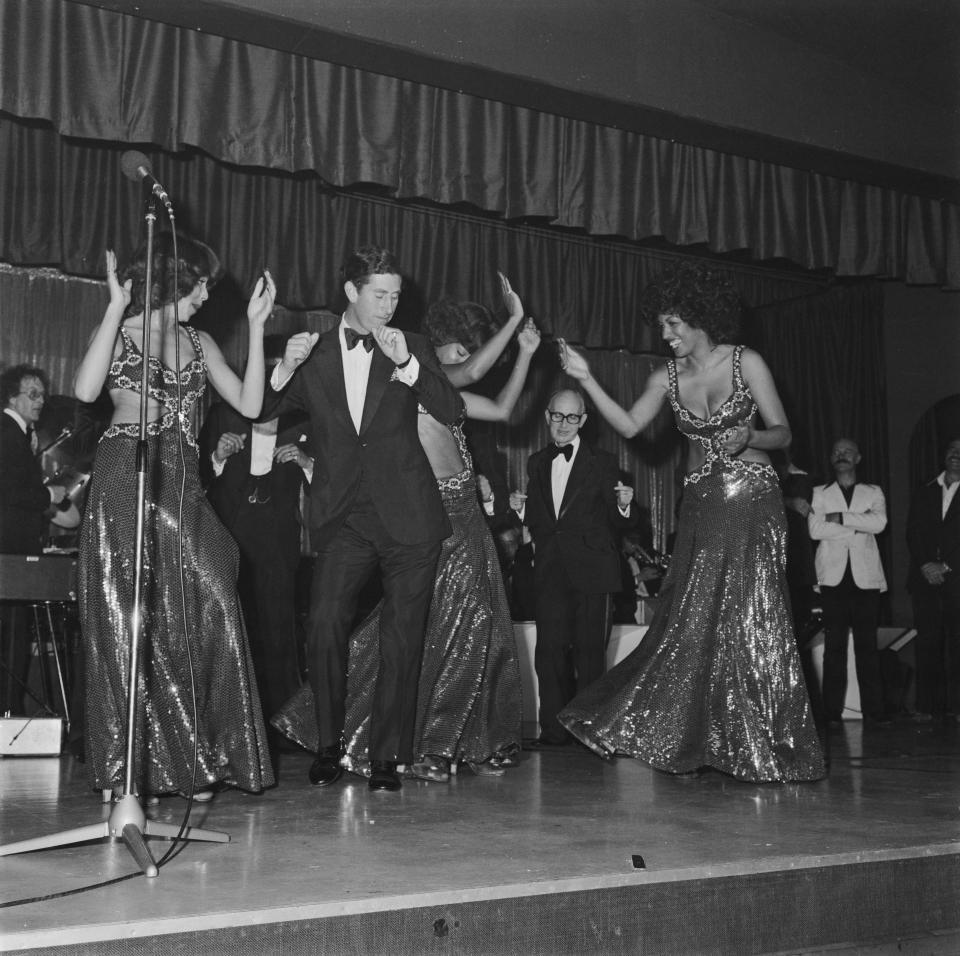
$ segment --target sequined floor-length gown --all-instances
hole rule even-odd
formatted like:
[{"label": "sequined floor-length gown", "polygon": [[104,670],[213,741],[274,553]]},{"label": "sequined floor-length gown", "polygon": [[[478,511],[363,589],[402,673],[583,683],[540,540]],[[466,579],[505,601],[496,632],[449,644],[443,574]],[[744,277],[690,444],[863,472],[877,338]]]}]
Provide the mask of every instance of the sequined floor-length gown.
[{"label": "sequined floor-length gown", "polygon": [[[183,413],[176,412],[176,374],[151,358],[151,395],[164,405],[163,419],[149,426],[141,642],[135,781],[141,795],[189,791],[192,779],[194,710],[189,662],[191,657],[196,695],[198,755],[197,788],[226,784],[256,793],[274,782],[265,730],[236,589],[239,556],[236,545],[209,505],[199,483],[197,450],[188,420],[206,385],[206,369],[197,332],[187,326],[197,356],[181,373]],[[98,447],[81,534],[78,584],[85,664],[85,703],[86,767],[94,789],[118,789],[124,784],[130,623],[133,600],[138,424],[108,427]],[[106,387],[140,391],[142,355],[126,331],[121,329],[122,353],[111,365]],[[178,562],[178,520],[183,528],[182,560]]]},{"label": "sequined floor-length gown", "polygon": [[675,364],[669,363],[670,398],[679,430],[705,448],[705,464],[686,477],[675,547],[649,630],[635,651],[577,697],[560,713],[560,720],[574,735],[605,757],[617,753],[635,756],[666,772],[683,773],[710,767],[751,782],[816,780],[824,776],[825,768],[795,644],[784,575],[786,538],[784,509],[776,475],[770,465],[728,458],[717,451],[718,437],[729,427],[750,421],[757,408],[740,372],[740,347],[733,354],[733,393],[708,421],[693,416],[679,402]]},{"label": "sequined floor-length gown", "polygon": [[[419,686],[414,751],[417,758],[428,755],[479,764],[496,755],[506,755],[519,750],[522,718],[521,684],[515,639],[496,548],[478,503],[475,478],[459,427],[453,428],[468,467],[457,476],[437,481],[454,532],[443,543],[427,622]],[[378,664],[379,614],[378,607],[351,636],[344,738],[347,767],[363,774],[367,771],[370,714]],[[317,750],[318,738],[311,688],[304,686],[270,721],[277,729],[309,750]]]}]

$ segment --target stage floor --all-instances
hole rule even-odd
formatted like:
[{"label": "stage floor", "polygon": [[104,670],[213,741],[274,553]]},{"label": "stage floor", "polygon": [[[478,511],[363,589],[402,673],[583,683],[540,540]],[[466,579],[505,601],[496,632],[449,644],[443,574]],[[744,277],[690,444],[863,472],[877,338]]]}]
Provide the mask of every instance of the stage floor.
[{"label": "stage floor", "polygon": [[[123,843],[102,841],[0,858],[0,951],[87,945],[86,953],[109,941],[155,939],[174,934],[417,908],[437,911],[436,928],[456,904],[831,866],[936,857],[955,859],[960,851],[960,737],[956,726],[920,726],[906,720],[875,730],[852,721],[831,735],[830,777],[816,784],[752,785],[711,772],[695,777],[671,777],[625,757],[606,764],[578,746],[524,753],[521,766],[500,777],[476,777],[465,770],[448,785],[406,781],[401,794],[370,793],[364,780],[348,775],[330,790],[311,789],[305,777],[311,756],[297,752],[278,756],[279,785],[258,797],[224,791],[210,805],[193,807],[192,824],[229,833],[230,844],[189,843],[150,880],[142,876],[55,899],[56,895],[139,871]],[[71,758],[0,758],[0,844],[99,822],[110,812],[85,786],[83,767]],[[179,823],[186,802],[170,797],[147,812],[156,819]],[[170,844],[151,839],[157,859]],[[45,898],[11,907],[11,901]]]}]

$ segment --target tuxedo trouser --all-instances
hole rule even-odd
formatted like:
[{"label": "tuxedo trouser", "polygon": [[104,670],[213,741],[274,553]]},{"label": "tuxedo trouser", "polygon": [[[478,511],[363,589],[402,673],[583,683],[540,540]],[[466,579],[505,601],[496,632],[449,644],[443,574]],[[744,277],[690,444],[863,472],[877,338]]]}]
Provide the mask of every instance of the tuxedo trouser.
[{"label": "tuxedo trouser", "polygon": [[[300,685],[297,643],[296,607],[296,574],[300,556],[298,528],[292,525],[293,534],[284,534],[285,526],[277,514],[277,507],[285,504],[272,499],[266,502],[242,502],[237,509],[230,529],[240,549],[240,569],[238,585],[264,716],[269,719],[296,691]],[[297,508],[299,500],[295,499],[289,506]]]},{"label": "tuxedo trouser", "polygon": [[572,698],[604,674],[606,653],[612,622],[610,593],[584,593],[573,586],[559,560],[550,561],[550,556],[537,551],[537,589],[535,601],[537,634],[534,657],[534,664],[538,682],[540,734],[544,739],[560,743],[568,738],[567,730],[558,722],[557,715]]},{"label": "tuxedo trouser", "polygon": [[917,711],[931,714],[960,713],[960,581],[946,585],[934,586],[925,584],[917,585],[913,592],[914,624],[917,630],[916,645],[916,698],[915,707]]},{"label": "tuxedo trouser", "polygon": [[344,523],[329,541],[322,542],[317,554],[312,585],[308,651],[309,679],[314,693],[320,748],[341,746],[345,714],[350,632],[360,591],[378,567],[381,573],[383,589],[379,642],[379,665],[370,721],[370,759],[407,763],[412,762],[417,692],[425,628],[441,545],[440,541],[412,544],[397,543],[387,532],[362,482],[354,504]]},{"label": "tuxedo trouser", "polygon": [[877,637],[880,591],[876,589],[862,589],[856,586],[848,563],[843,580],[836,586],[821,586],[821,593],[825,639],[823,665],[823,703],[828,719],[839,719],[842,714],[846,692],[847,672],[848,631],[852,629],[856,672],[859,687],[862,715],[876,719],[883,715],[882,682]]}]

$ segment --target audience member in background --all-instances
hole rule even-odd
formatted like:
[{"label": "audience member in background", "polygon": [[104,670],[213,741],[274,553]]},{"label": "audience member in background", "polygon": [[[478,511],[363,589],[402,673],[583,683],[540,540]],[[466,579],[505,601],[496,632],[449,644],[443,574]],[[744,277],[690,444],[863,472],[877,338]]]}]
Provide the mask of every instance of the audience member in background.
[{"label": "audience member in background", "polygon": [[[36,556],[42,553],[50,518],[57,505],[70,502],[65,488],[59,485],[45,485],[37,444],[36,426],[42,412],[48,389],[46,375],[41,369],[27,365],[19,365],[6,369],[0,376],[0,394],[3,404],[3,414],[0,418],[0,553]],[[28,676],[31,642],[27,612],[24,606],[4,605],[0,607],[0,713],[23,714],[24,690]]]},{"label": "audience member in background", "polygon": [[823,662],[822,696],[825,715],[831,725],[837,726],[841,723],[847,688],[848,633],[852,630],[856,670],[863,719],[867,722],[886,723],[877,636],[880,595],[887,587],[876,538],[885,529],[887,522],[885,498],[880,486],[857,481],[857,469],[861,456],[857,443],[848,438],[840,438],[831,446],[830,463],[835,475],[835,481],[814,488],[808,523],[811,538],[818,542],[815,557],[815,566],[821,597],[825,638]]},{"label": "audience member in background", "polygon": [[[462,761],[478,773],[499,773],[516,762],[521,730],[521,688],[517,649],[496,550],[477,498],[477,486],[461,424],[444,425],[425,412],[420,414],[420,438],[432,466],[453,532],[443,543],[430,605],[418,688],[413,760],[409,768],[413,776],[436,782],[446,781]],[[375,639],[380,617],[379,608],[351,637],[352,650],[345,724],[345,765],[358,773],[369,773],[370,719],[377,661]],[[505,422],[521,392],[533,354],[539,345],[539,333],[531,321],[518,334],[519,349],[510,378],[495,400],[461,391],[467,417]],[[316,731],[309,719],[311,711],[306,692],[298,695],[274,720],[275,726],[309,748]],[[459,330],[447,323],[435,330],[427,319],[426,330],[445,371],[460,360],[471,329]]]},{"label": "audience member in background", "polygon": [[300,492],[312,479],[313,461],[306,449],[305,416],[294,414],[254,423],[240,415],[223,401],[212,405],[200,434],[201,470],[212,506],[240,548],[239,589],[264,715],[272,715],[301,685],[296,614],[296,577],[301,555]]},{"label": "audience member in background", "polygon": [[138,692],[141,712],[134,779],[140,794],[193,793],[195,783],[208,799],[215,785],[228,785],[255,792],[274,783],[266,736],[236,589],[238,548],[208,503],[199,479],[197,448],[189,419],[209,382],[240,413],[251,417],[260,411],[264,385],[263,333],[274,304],[275,286],[267,272],[258,280],[247,307],[250,346],[243,380],[232,371],[212,338],[187,324],[203,305],[220,270],[217,256],[201,242],[164,233],[153,243],[152,284],[147,301],[147,249],[142,247],[119,277],[113,252],[106,253],[110,301],[76,373],[75,392],[79,400],[92,403],[106,385],[113,404],[113,417],[98,446],[81,533],[78,584],[86,673],[86,766],[94,788],[117,791],[124,784],[130,631],[134,606],[139,430],[144,339],[150,339],[149,394],[146,399],[147,437],[141,644],[144,664]]},{"label": "audience member in background", "polygon": [[908,585],[913,598],[917,670],[915,720],[924,724],[940,717],[955,723],[960,712],[960,498],[957,493],[960,482],[960,437],[949,442],[944,459],[945,469],[933,480],[916,491],[911,502],[907,528],[907,542],[911,558]]},{"label": "audience member in background", "polygon": [[545,415],[552,441],[547,447],[533,454],[528,461],[526,498],[520,500],[519,518],[532,535],[536,626],[535,667],[538,682],[540,735],[534,743],[540,747],[566,744],[569,735],[558,719],[559,712],[573,697],[603,674],[612,622],[612,595],[622,588],[619,540],[624,531],[637,525],[638,515],[631,487],[623,485],[615,456],[581,441],[579,433],[587,418],[583,395],[577,390],[563,389],[551,395]]},{"label": "audience member in background", "polygon": [[730,279],[708,264],[684,263],[665,273],[646,289],[639,309],[659,328],[674,357],[652,374],[644,391],[628,412],[612,399],[594,379],[584,356],[562,345],[566,373],[580,380],[601,414],[623,435],[631,438],[650,423],[668,401],[679,430],[689,440],[686,473],[677,536],[649,630],[637,649],[567,707],[560,721],[601,755],[632,754],[667,772],[686,773],[708,766],[750,781],[811,780],[824,776],[825,768],[801,674],[788,607],[784,571],[786,536],[783,503],[767,451],[787,446],[791,434],[772,376],[760,355],[734,344],[741,312],[739,297]]}]

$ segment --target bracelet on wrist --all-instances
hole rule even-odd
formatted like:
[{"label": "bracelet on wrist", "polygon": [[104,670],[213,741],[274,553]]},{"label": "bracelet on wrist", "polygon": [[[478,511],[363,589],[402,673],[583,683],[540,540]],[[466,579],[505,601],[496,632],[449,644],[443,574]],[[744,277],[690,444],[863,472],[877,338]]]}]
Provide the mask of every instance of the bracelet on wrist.
[{"label": "bracelet on wrist", "polygon": [[397,363],[396,366],[397,369],[402,370],[406,368],[410,364],[412,357],[412,353],[401,363]]}]

